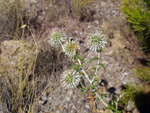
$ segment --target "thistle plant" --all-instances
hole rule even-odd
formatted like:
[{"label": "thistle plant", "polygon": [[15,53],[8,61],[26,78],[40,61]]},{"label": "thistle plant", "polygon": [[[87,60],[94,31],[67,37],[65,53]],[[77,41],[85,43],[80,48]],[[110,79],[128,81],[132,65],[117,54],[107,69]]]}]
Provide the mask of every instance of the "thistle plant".
[{"label": "thistle plant", "polygon": [[64,88],[65,87],[69,89],[70,88],[74,88],[78,86],[81,78],[81,75],[80,75],[74,71],[72,70],[66,70],[68,71],[64,71],[62,75],[61,82]]},{"label": "thistle plant", "polygon": [[65,54],[72,58],[73,57],[75,56],[77,51],[79,47],[75,41],[69,41],[65,43],[64,46],[64,50]]},{"label": "thistle plant", "polygon": [[[64,53],[69,57],[70,57],[75,65],[73,68],[73,70],[68,70],[63,73],[61,78],[61,82],[64,87],[69,88],[73,88],[78,87],[83,92],[85,89],[83,89],[79,86],[81,85],[80,83],[81,79],[84,79],[84,77],[89,81],[90,85],[90,86],[86,88],[88,90],[89,90],[94,93],[105,106],[108,107],[108,105],[104,102],[102,98],[96,90],[97,85],[94,85],[95,82],[99,82],[97,76],[96,76],[99,69],[99,66],[102,66],[104,69],[105,71],[105,68],[103,64],[99,63],[100,54],[102,49],[105,47],[106,41],[106,37],[100,32],[101,33],[96,32],[96,33],[89,35],[89,39],[91,43],[91,45],[90,49],[95,52],[97,53],[98,57],[95,58],[95,57],[88,61],[83,58],[81,58],[79,54],[76,54],[79,47],[75,41],[67,41],[63,42],[62,40],[57,41],[58,43],[56,44],[60,44],[60,45],[62,48]],[[88,75],[85,70],[83,66],[84,61],[85,61],[91,65],[91,62],[94,60],[98,60],[96,68],[94,66],[95,72],[93,75],[92,73],[92,77],[90,77],[91,75]],[[53,39],[49,39],[52,40],[53,42]],[[112,113],[111,109],[110,112]],[[82,78],[80,77],[83,76]],[[59,39],[61,39],[60,37]],[[56,42],[55,40],[54,42]]]},{"label": "thistle plant", "polygon": [[66,38],[67,40],[66,33],[64,33],[60,31],[55,31],[57,32],[53,32],[49,37],[49,39],[48,43],[53,46],[61,44],[64,42],[65,42]]},{"label": "thistle plant", "polygon": [[90,40],[91,45],[90,49],[93,51],[99,51],[99,50],[104,48],[107,42],[106,43],[106,39],[105,34],[104,36],[101,32],[97,32],[95,33],[91,33],[93,34],[89,35],[88,39]]}]

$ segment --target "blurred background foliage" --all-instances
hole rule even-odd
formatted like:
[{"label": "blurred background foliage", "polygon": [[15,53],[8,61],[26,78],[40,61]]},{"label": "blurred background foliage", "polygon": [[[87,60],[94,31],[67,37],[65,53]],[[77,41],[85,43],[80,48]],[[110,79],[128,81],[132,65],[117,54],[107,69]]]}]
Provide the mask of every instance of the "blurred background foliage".
[{"label": "blurred background foliage", "polygon": [[127,19],[127,20],[131,25],[133,29],[137,35],[137,36],[139,40],[142,43],[143,47],[143,48],[146,52],[150,50],[150,1],[148,0],[123,0],[122,9],[122,13],[123,11],[125,15]]}]

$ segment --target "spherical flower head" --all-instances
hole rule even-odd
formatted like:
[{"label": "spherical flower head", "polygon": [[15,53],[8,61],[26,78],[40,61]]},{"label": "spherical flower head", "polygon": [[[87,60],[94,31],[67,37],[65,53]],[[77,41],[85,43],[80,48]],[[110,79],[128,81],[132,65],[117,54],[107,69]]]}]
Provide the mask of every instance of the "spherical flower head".
[{"label": "spherical flower head", "polygon": [[73,70],[68,70],[64,72],[63,73],[61,78],[61,82],[62,86],[69,89],[70,88],[74,88],[78,86],[81,79],[80,77],[82,77],[77,73],[73,73]]},{"label": "spherical flower head", "polygon": [[72,58],[73,57],[76,55],[77,50],[79,47],[75,41],[68,41],[70,42],[66,42],[64,45],[64,50],[65,54]]},{"label": "spherical flower head", "polygon": [[98,32],[91,34],[89,37],[89,38],[91,45],[90,49],[93,51],[99,51],[99,50],[104,48],[107,43],[106,40],[106,36],[104,35],[100,32]]},{"label": "spherical flower head", "polygon": [[49,38],[51,39],[47,42],[53,46],[58,45],[63,42],[67,39],[66,33],[64,33],[60,31],[56,31],[52,33]]}]

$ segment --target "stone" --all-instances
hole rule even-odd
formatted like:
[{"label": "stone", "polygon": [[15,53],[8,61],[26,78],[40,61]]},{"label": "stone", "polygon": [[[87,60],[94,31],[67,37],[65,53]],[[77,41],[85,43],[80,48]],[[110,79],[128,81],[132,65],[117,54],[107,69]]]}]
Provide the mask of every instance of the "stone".
[{"label": "stone", "polygon": [[69,97],[65,100],[70,101],[72,99]]},{"label": "stone", "polygon": [[72,34],[73,37],[78,35],[78,31],[74,31]]},{"label": "stone", "polygon": [[86,108],[90,109],[90,106],[89,105],[85,105],[85,109]]},{"label": "stone", "polygon": [[109,41],[108,40],[106,48],[107,47],[112,47],[112,43],[113,42]]},{"label": "stone", "polygon": [[99,25],[99,21],[97,20],[95,20],[94,23],[95,25]]},{"label": "stone", "polygon": [[74,110],[71,110],[70,113],[78,113]]},{"label": "stone", "polygon": [[110,33],[109,34],[109,38],[112,39],[114,38],[114,33],[112,32]]}]

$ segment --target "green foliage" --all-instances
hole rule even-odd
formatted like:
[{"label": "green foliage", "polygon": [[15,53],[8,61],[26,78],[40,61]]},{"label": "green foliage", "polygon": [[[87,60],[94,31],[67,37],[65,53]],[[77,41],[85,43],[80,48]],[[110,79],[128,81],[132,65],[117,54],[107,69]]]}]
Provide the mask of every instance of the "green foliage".
[{"label": "green foliage", "polygon": [[104,69],[104,72],[106,72],[106,68],[105,68],[104,64],[100,63],[97,64],[100,66]]},{"label": "green foliage", "polygon": [[147,64],[150,66],[150,59]]},{"label": "green foliage", "polygon": [[122,11],[123,12],[124,12],[128,22],[131,23],[132,27],[137,34],[138,38],[140,41],[145,47],[146,48],[150,48],[150,44],[149,46],[150,40],[150,15],[149,4],[150,4],[149,0],[143,0],[146,2],[144,2],[141,0],[123,0]]},{"label": "green foliage", "polygon": [[81,67],[80,66],[79,64],[75,65],[73,62],[72,67],[73,69],[77,71],[79,71],[77,70]]},{"label": "green foliage", "polygon": [[135,69],[134,72],[134,76],[137,78],[141,80],[141,82],[139,83],[134,84],[126,85],[124,90],[122,91],[125,93],[122,98],[123,99],[121,99],[124,104],[125,104],[130,100],[134,101],[136,105],[137,106],[141,106],[143,101],[146,101],[145,98],[146,100],[145,96],[146,96],[148,92],[150,92],[149,86],[150,80],[150,68],[148,67],[139,67]]},{"label": "green foliage", "polygon": [[90,85],[88,88],[87,86],[87,91],[96,87],[98,86],[91,84],[93,85]]},{"label": "green foliage", "polygon": [[150,68],[148,67],[138,67],[140,68],[136,68],[134,72],[135,72],[135,77],[143,81],[143,82],[150,83]]},{"label": "green foliage", "polygon": [[143,0],[147,5],[150,9],[150,0]]},{"label": "green foliage", "polygon": [[135,100],[136,96],[137,98],[139,94],[144,93],[143,85],[141,84],[134,84],[130,85],[126,85],[125,88],[127,88],[122,91],[125,93],[123,97],[121,99],[124,104],[125,104],[130,100]]},{"label": "green foliage", "polygon": [[85,90],[85,88],[81,88],[83,87],[79,84],[77,87],[80,91],[80,95],[82,95]]},{"label": "green foliage", "polygon": [[121,111],[118,111],[114,106],[109,104],[107,108],[107,109],[111,109],[112,110],[116,113],[121,113]]},{"label": "green foliage", "polygon": [[89,62],[91,65],[92,61],[100,59],[101,58],[95,57],[93,58],[91,58]]},{"label": "green foliage", "polygon": [[77,60],[78,58],[81,62],[81,63],[85,61],[87,61],[78,54],[76,56]]}]

